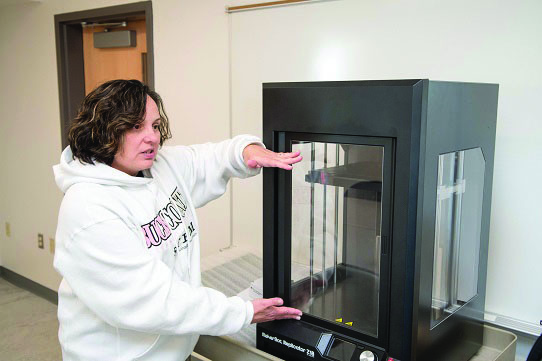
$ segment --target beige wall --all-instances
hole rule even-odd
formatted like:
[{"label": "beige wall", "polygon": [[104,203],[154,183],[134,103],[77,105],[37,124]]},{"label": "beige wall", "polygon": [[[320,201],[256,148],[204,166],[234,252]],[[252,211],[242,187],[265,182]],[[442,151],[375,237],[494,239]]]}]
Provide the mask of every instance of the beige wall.
[{"label": "beige wall", "polygon": [[[0,7],[0,78],[3,82],[0,92],[0,108],[3,114],[0,124],[0,213],[0,265],[53,289],[57,288],[61,277],[52,268],[53,255],[49,251],[49,238],[54,237],[57,221],[57,213],[62,197],[55,184],[51,167],[58,162],[61,149],[56,54],[53,15],[133,2],[120,0],[84,1],[47,0],[42,2],[24,2]],[[156,88],[163,97],[172,123],[173,138],[169,144],[183,144],[225,139],[230,136],[228,85],[228,47],[227,16],[224,11],[224,1],[172,0],[161,0],[153,2]],[[208,226],[201,229],[204,256],[229,244],[230,225],[229,204],[230,199],[228,195],[199,211],[200,223]],[[37,233],[43,233],[45,238],[45,250],[37,247]],[[11,223],[11,237],[6,237],[4,222]]]},{"label": "beige wall", "polygon": [[[230,137],[229,96],[228,29],[228,18],[225,12],[225,0],[183,0],[161,0],[153,2],[154,22],[156,89],[164,99],[167,113],[172,121],[173,138],[170,144],[191,144],[222,140]],[[213,254],[230,243],[230,195],[229,190],[225,195],[197,211],[201,230],[202,256]]]}]

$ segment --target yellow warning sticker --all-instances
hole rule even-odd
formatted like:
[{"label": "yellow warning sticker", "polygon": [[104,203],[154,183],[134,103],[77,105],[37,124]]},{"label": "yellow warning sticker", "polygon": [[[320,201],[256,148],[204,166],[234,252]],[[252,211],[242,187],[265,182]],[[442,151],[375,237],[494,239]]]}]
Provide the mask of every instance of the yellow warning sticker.
[{"label": "yellow warning sticker", "polygon": [[343,322],[343,319],[342,318],[338,318],[334,321],[341,323]]},{"label": "yellow warning sticker", "polygon": [[352,326],[353,324],[353,322],[346,322],[345,324],[349,326]]}]

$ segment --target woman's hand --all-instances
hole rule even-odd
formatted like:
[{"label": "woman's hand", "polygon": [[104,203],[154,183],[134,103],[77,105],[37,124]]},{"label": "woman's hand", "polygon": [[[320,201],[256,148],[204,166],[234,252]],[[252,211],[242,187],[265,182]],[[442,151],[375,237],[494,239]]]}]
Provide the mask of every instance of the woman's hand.
[{"label": "woman's hand", "polygon": [[276,167],[288,170],[293,169],[292,165],[302,160],[302,157],[299,151],[287,153],[276,153],[256,144],[249,144],[243,151],[243,157],[246,165],[251,168],[272,167]]},{"label": "woman's hand", "polygon": [[254,323],[266,322],[279,319],[295,319],[299,320],[302,314],[300,310],[294,308],[286,307],[281,307],[284,301],[280,298],[272,298],[270,299],[258,299],[252,300],[253,305],[254,309],[254,315],[252,321]]}]

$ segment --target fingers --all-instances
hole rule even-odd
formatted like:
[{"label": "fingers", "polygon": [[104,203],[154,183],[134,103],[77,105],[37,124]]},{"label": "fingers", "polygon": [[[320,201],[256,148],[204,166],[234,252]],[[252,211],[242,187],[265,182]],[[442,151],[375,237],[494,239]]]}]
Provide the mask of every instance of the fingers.
[{"label": "fingers", "polygon": [[282,306],[283,304],[283,300],[278,297],[274,297],[276,298],[262,299],[256,299],[252,301],[255,306],[255,311],[256,313],[260,310],[262,310],[274,307]]},{"label": "fingers", "polygon": [[283,161],[289,164],[292,164],[300,162],[303,158],[301,155],[297,155],[299,156],[284,159]]},{"label": "fingers", "polygon": [[251,168],[271,167],[275,167],[287,170],[291,170],[293,169],[292,165],[301,161],[304,158],[300,155],[300,151],[280,153],[276,153],[272,151],[259,147],[258,146],[257,153],[252,153],[248,156],[245,159],[247,166]]},{"label": "fingers", "polygon": [[275,306],[281,306],[283,305],[283,301],[280,297],[276,297],[274,298],[266,299],[267,302],[268,300],[268,307]]},{"label": "fingers", "polygon": [[291,170],[294,168],[290,165],[282,162],[273,162],[272,168],[273,167],[280,168],[286,170]]},{"label": "fingers", "polygon": [[281,157],[280,156],[273,158],[257,158],[256,161],[260,166],[269,167],[274,167],[281,168],[287,170],[293,169],[292,165],[299,162],[304,158],[300,155],[296,155],[298,156],[292,158],[286,157]]},{"label": "fingers", "polygon": [[301,311],[295,308],[282,306],[284,301],[280,298],[276,297],[277,298],[263,299],[256,299],[252,301],[254,308],[254,314],[253,318],[252,323],[266,322],[274,320],[285,319],[293,319],[300,320],[302,313]]},{"label": "fingers", "polygon": [[294,308],[286,307],[276,307],[275,319],[295,319],[300,320],[302,313],[300,310]]},{"label": "fingers", "polygon": [[263,298],[251,300],[254,306],[254,312],[256,313],[261,312],[274,307],[277,306],[282,306],[283,302],[282,298],[277,297],[273,298],[265,299]]},{"label": "fingers", "polygon": [[275,153],[277,154],[281,157],[286,158],[294,158],[300,155],[300,151],[296,151],[294,152],[285,152]]},{"label": "fingers", "polygon": [[258,158],[247,160],[246,165],[251,168],[272,167],[277,167],[289,170],[293,168],[287,164],[281,159],[275,159],[262,157],[258,157]]},{"label": "fingers", "polygon": [[270,320],[275,319],[295,319],[299,320],[302,314],[300,310],[290,307],[283,306],[283,300],[277,297],[275,298],[268,299],[269,303],[269,314]]},{"label": "fingers", "polygon": [[284,169],[291,170],[292,169],[291,165],[299,162],[304,158],[300,155],[300,151],[295,151],[297,152],[284,153],[280,153],[278,154],[279,160],[279,162],[283,164],[283,166],[279,166],[279,167]]},{"label": "fingers", "polygon": [[282,306],[284,302],[283,302],[282,298],[277,297],[272,299],[274,300],[274,305],[277,306]]}]

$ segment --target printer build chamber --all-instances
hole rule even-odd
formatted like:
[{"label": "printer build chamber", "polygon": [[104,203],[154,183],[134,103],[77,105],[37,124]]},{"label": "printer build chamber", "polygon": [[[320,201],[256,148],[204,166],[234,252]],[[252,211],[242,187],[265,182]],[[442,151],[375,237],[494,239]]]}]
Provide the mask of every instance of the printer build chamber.
[{"label": "printer build chamber", "polygon": [[401,80],[264,84],[264,141],[267,147],[278,152],[300,151],[304,159],[289,172],[277,169],[264,169],[264,297],[282,297],[287,305],[301,309],[304,313],[301,321],[275,321],[257,325],[257,347],[287,360],[455,360],[469,359],[482,343],[489,222],[498,86],[490,84],[439,82],[424,80]]}]

